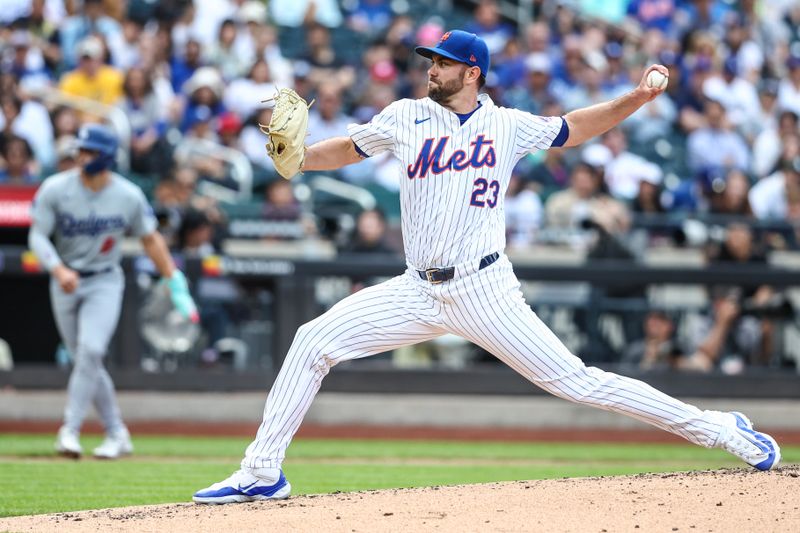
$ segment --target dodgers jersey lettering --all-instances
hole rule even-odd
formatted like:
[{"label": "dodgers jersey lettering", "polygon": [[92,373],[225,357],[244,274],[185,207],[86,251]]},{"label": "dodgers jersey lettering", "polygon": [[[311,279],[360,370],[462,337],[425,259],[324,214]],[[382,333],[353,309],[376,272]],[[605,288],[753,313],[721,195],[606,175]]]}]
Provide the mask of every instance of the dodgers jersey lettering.
[{"label": "dodgers jersey lettering", "polygon": [[349,135],[360,150],[371,156],[390,150],[400,161],[401,182],[402,230],[407,261],[416,269],[455,265],[503,250],[505,246],[504,198],[513,167],[526,153],[549,148],[560,132],[563,124],[562,117],[540,117],[518,110],[495,106],[486,93],[477,96],[480,106],[462,126],[456,114],[427,97],[417,100],[404,99],[390,105],[365,125],[352,124],[348,126]]},{"label": "dodgers jersey lettering", "polygon": [[78,168],[51,176],[45,180],[35,196],[32,211],[33,226],[43,234],[50,236],[57,252],[62,261],[72,269],[83,271],[97,271],[118,265],[121,258],[120,240],[128,233],[138,237],[147,235],[155,231],[157,224],[151,208],[141,189],[119,175],[112,173],[107,186],[95,193],[82,184]]}]

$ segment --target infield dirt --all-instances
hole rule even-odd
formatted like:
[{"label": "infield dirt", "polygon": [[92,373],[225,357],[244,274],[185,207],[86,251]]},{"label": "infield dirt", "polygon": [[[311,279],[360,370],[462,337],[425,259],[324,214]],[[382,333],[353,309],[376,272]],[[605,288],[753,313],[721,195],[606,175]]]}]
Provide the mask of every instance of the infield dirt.
[{"label": "infield dirt", "polygon": [[0,531],[58,531],[62,533],[90,531],[119,532],[189,532],[250,531],[375,532],[404,531],[468,532],[475,531],[543,531],[574,532],[660,531],[719,532],[745,531],[800,532],[800,466],[792,465],[765,473],[742,469],[611,477],[547,480],[300,496],[288,500],[217,506],[204,506],[187,503],[87,511],[0,519]]}]

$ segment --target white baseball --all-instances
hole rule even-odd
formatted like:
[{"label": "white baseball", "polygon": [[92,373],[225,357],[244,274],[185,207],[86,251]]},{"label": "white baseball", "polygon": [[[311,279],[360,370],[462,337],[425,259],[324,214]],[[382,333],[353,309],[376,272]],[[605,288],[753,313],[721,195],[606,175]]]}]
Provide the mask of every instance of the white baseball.
[{"label": "white baseball", "polygon": [[668,76],[666,76],[657,70],[651,70],[647,76],[646,82],[648,86],[654,88],[663,89],[667,87],[668,81]]}]

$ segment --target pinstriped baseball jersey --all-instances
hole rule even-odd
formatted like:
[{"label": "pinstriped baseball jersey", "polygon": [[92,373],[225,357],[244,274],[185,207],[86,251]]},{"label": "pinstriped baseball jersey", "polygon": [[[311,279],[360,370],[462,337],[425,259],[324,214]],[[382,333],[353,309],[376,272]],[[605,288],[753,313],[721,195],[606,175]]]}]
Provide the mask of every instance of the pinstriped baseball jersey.
[{"label": "pinstriped baseball jersey", "polygon": [[[81,183],[79,170],[73,169],[51,176],[40,187],[35,197],[32,210],[33,225],[45,235],[50,235],[58,255],[65,264],[76,270],[99,271],[119,264],[121,256],[120,240],[129,232],[135,236],[146,236],[156,230],[156,222],[151,208],[141,189],[120,175],[112,173],[108,185],[97,192],[91,191]],[[46,265],[49,258],[40,258]]]},{"label": "pinstriped baseball jersey", "polygon": [[358,148],[370,156],[389,150],[400,160],[402,227],[407,261],[416,269],[454,265],[505,249],[504,197],[514,165],[528,152],[549,148],[563,127],[562,117],[538,117],[522,111],[495,106],[487,95],[481,93],[478,97],[479,106],[472,116],[462,125],[457,115],[429,98],[400,100],[390,105],[365,125],[351,124],[347,130]]},{"label": "pinstriped baseball jersey", "polygon": [[[533,383],[559,397],[632,416],[704,446],[714,446],[721,429],[721,413],[699,409],[668,396],[639,381],[583,365],[540,320],[524,300],[510,262],[503,252],[488,264],[478,258],[504,250],[503,197],[514,165],[527,152],[563,144],[566,126],[561,117],[545,118],[495,106],[487,96],[479,95],[480,106],[466,121],[428,98],[394,102],[365,126],[351,125],[348,132],[359,150],[370,156],[389,150],[399,159],[403,175],[401,193],[403,230],[409,267],[403,275],[351,295],[299,329],[266,402],[263,421],[241,464],[244,469],[267,469],[272,477],[284,460],[286,450],[330,368],[341,362],[361,358],[452,333],[483,347]],[[422,279],[416,269],[453,265],[453,277],[443,282],[431,283]]]}]

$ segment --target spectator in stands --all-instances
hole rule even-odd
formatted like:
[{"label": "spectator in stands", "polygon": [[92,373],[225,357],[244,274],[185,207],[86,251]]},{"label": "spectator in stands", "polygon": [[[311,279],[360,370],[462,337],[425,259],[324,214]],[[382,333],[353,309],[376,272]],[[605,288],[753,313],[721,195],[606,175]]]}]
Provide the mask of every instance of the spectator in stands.
[{"label": "spectator in stands", "polygon": [[184,138],[197,140],[202,139],[214,142],[219,141],[213,126],[214,117],[211,108],[206,105],[198,105],[187,108],[187,114],[185,117],[185,133]]},{"label": "spectator in stands", "polygon": [[337,0],[271,0],[269,6],[271,19],[277,26],[299,27],[303,25],[317,24],[329,28],[338,28],[342,23],[343,19]]},{"label": "spectator in stands", "polygon": [[721,74],[714,75],[705,80],[703,84],[703,93],[723,106],[731,126],[741,133],[748,131],[748,126],[756,120],[756,115],[760,107],[758,96],[755,86],[748,80],[739,76],[739,66],[735,57],[729,56],[724,62]]},{"label": "spectator in stands", "polygon": [[660,371],[672,369],[687,369],[688,358],[684,355],[684,351],[676,337],[676,327],[675,322],[668,312],[660,310],[651,310],[646,316],[644,322],[644,338],[633,342],[626,347],[619,362],[624,365],[640,371]]},{"label": "spectator in stands", "polygon": [[[54,162],[53,141],[53,129],[46,107],[34,99],[20,100],[13,91],[0,96],[0,130],[6,135],[13,134],[23,138],[28,142],[38,163],[43,167],[52,166]],[[9,90],[16,91],[16,85]]]},{"label": "spectator in stands", "polygon": [[197,70],[203,66],[202,59],[202,45],[200,41],[194,37],[190,37],[186,43],[185,47],[181,55],[174,55],[171,61],[171,79],[173,91],[176,93],[186,92],[183,87],[193,76]]},{"label": "spectator in stands", "polygon": [[719,102],[711,98],[707,98],[705,105],[704,113],[707,125],[696,130],[689,134],[687,141],[687,163],[691,171],[697,174],[703,171],[734,168],[747,171],[750,164],[750,150],[742,137],[732,129],[725,112],[724,106]]},{"label": "spectator in stands", "polygon": [[585,107],[614,98],[604,88],[608,67],[608,63],[601,51],[590,49],[583,52],[581,58],[581,67],[577,72],[577,85],[561,95],[560,103],[568,111]]},{"label": "spectator in stands", "polygon": [[788,72],[787,76],[780,82],[778,94],[778,104],[781,109],[790,110],[800,117],[800,52],[793,50],[792,54],[788,59],[786,65]]},{"label": "spectator in stands", "polygon": [[353,236],[340,248],[340,253],[376,254],[395,255],[399,255],[399,250],[389,244],[387,237],[387,222],[384,214],[381,210],[376,208],[362,211],[357,218],[355,232]]},{"label": "spectator in stands", "polygon": [[[767,220],[797,220],[800,216],[800,156],[797,147],[800,143],[795,136],[793,142],[786,146],[791,151],[796,153],[791,159],[787,154],[782,161],[780,170],[767,177],[762,179],[753,186],[749,193],[749,199],[753,212],[758,219]],[[792,144],[796,145],[792,151]]]},{"label": "spectator in stands", "polygon": [[213,234],[214,228],[207,216],[203,211],[190,208],[183,214],[177,238],[177,245],[182,254],[187,258],[202,258],[215,253],[213,242]]},{"label": "spectator in stands", "polygon": [[27,141],[19,136],[11,135],[1,139],[2,145],[0,153],[2,156],[2,167],[0,170],[0,185],[29,185],[38,182],[38,171],[35,163],[33,160],[33,153]]},{"label": "spectator in stands", "polygon": [[68,94],[93,100],[108,105],[115,105],[123,95],[123,86],[124,78],[122,73],[113,67],[104,64],[105,48],[102,40],[93,34],[82,41],[77,47],[78,67],[62,76],[59,89]]},{"label": "spectator in stands", "polygon": [[149,73],[150,81],[155,95],[159,104],[161,114],[170,124],[178,123],[182,111],[180,99],[176,98],[171,79],[172,71],[170,64],[171,50],[171,41],[168,33],[161,26],[155,29],[151,28],[141,34],[139,43],[141,62],[138,66]]},{"label": "spectator in stands", "polygon": [[[59,138],[55,145],[56,157],[56,172],[62,172],[77,167],[77,139],[73,136],[66,135]],[[49,171],[42,174],[45,175],[50,175]]]},{"label": "spectator in stands", "polygon": [[[614,197],[621,200],[630,200],[637,195],[641,172],[649,165],[647,160],[629,151],[626,133],[620,128],[615,128],[603,134],[601,138],[602,146],[606,147],[610,153],[610,158],[604,163],[604,180],[610,194]],[[588,145],[584,150],[585,153],[597,149]]]},{"label": "spectator in stands", "polygon": [[248,117],[259,108],[263,106],[261,101],[270,98],[275,94],[278,84],[272,77],[269,65],[263,58],[259,58],[252,64],[246,77],[237,78],[231,81],[224,90],[223,102],[226,108],[241,117]]},{"label": "spectator in stands", "polygon": [[[285,56],[279,44],[276,29],[272,26],[264,24],[263,20],[258,22],[252,19],[247,19],[247,26],[250,31],[249,35],[253,45],[243,50],[241,45],[236,47],[244,57],[252,57],[248,64],[258,59],[264,59],[269,66],[270,74],[278,87],[291,87],[294,68],[291,63]],[[237,42],[244,43],[248,41],[243,39]]]},{"label": "spectator in stands", "polygon": [[753,145],[753,161],[752,168],[755,175],[760,178],[768,175],[775,171],[786,141],[789,137],[796,137],[800,133],[798,115],[789,110],[783,110],[778,117],[777,123],[767,127],[757,136]]},{"label": "spectator in stands", "polygon": [[267,185],[262,215],[264,220],[284,224],[283,230],[274,232],[268,239],[286,239],[297,238],[314,235],[316,231],[313,219],[304,210],[302,205],[295,195],[292,183],[278,176]]},{"label": "spectator in stands", "polygon": [[25,29],[31,40],[30,46],[39,50],[43,56],[46,70],[52,74],[60,74],[60,65],[62,61],[62,55],[59,40],[59,28],[66,14],[64,8],[56,3],[43,0],[32,0],[30,6],[30,13],[14,21],[14,26]]},{"label": "spectator in stands", "polygon": [[473,15],[473,20],[469,22],[464,26],[464,30],[476,34],[486,42],[490,55],[494,55],[500,53],[505,46],[507,41],[514,38],[514,29],[512,25],[502,20],[500,14],[497,0],[480,0],[474,10]]},{"label": "spectator in stands", "polygon": [[656,29],[665,34],[670,34],[673,30],[673,22],[676,11],[676,4],[674,0],[631,0],[627,6],[627,16],[631,17],[643,30]]},{"label": "spectator in stands", "polygon": [[667,211],[664,201],[662,187],[663,173],[657,165],[648,162],[638,168],[639,172],[638,177],[638,188],[637,193],[631,204],[631,212],[639,214],[661,214]]},{"label": "spectator in stands", "polygon": [[169,146],[163,138],[167,127],[166,121],[162,114],[162,109],[154,93],[149,73],[138,67],[132,67],[126,74],[123,86],[124,96],[119,105],[129,119],[131,128],[131,143],[130,148],[131,170],[148,175],[170,167],[171,152]]},{"label": "spectator in stands", "polygon": [[[25,30],[15,30],[8,39],[8,47],[5,54],[0,56],[0,69],[13,75],[20,85],[24,87],[42,87],[50,84],[50,77],[45,68],[45,62],[40,49],[33,45],[29,32]],[[0,52],[4,51],[4,47],[0,47]]]},{"label": "spectator in stands", "polygon": [[76,136],[79,128],[81,124],[80,119],[76,111],[72,107],[62,106],[55,109],[52,113],[53,136],[57,140],[64,136]]},{"label": "spectator in stands", "polygon": [[205,63],[218,69],[225,81],[229,82],[242,76],[247,70],[250,58],[241,56],[238,50],[234,46],[237,35],[237,27],[234,19],[225,19],[219,27],[217,41],[207,48],[205,56]]},{"label": "spectator in stands", "polygon": [[111,59],[114,66],[124,72],[138,65],[142,64],[142,52],[139,44],[143,34],[143,25],[140,21],[130,18],[124,18],[122,22],[121,38],[117,44],[117,48],[113,52]]},{"label": "spectator in stands", "polygon": [[[784,113],[793,113],[789,111],[778,112],[778,80],[771,78],[765,78],[758,83],[758,109],[755,113],[759,124],[752,130],[753,138],[749,140],[753,146],[753,173],[760,178],[769,174],[780,156],[781,148],[780,134],[785,132],[785,125],[781,124]],[[797,117],[795,114],[795,126]]]},{"label": "spectator in stands", "polygon": [[221,99],[224,87],[224,83],[218,71],[212,67],[203,67],[196,70],[183,86],[183,92],[187,98],[186,104],[180,129],[184,132],[188,131],[190,124],[196,124],[198,119],[202,119],[207,109],[209,116],[208,121],[226,111]]},{"label": "spectator in stands", "polygon": [[[738,75],[751,83],[756,83],[759,77],[765,61],[765,46],[760,45],[753,40],[751,29],[756,20],[749,20],[742,5],[739,13],[732,14],[726,19],[724,41],[728,49],[729,57],[733,59],[738,66]],[[750,2],[751,6],[756,2]]]},{"label": "spectator in stands", "polygon": [[156,187],[154,197],[154,208],[159,224],[159,230],[171,246],[179,246],[179,235],[185,214],[191,210],[202,212],[213,228],[213,235],[212,244],[215,249],[220,249],[222,239],[226,232],[226,221],[215,200],[197,193],[197,187],[199,177],[197,171],[189,166],[179,166],[160,181]]},{"label": "spectator in stands", "polygon": [[518,166],[512,174],[504,201],[506,225],[506,232],[507,242],[510,247],[524,247],[532,245],[535,241],[537,233],[542,223],[543,215],[543,208],[541,199],[530,183],[523,180]]},{"label": "spectator in stands", "polygon": [[524,65],[526,70],[525,84],[511,89],[505,93],[505,103],[510,107],[527,111],[534,114],[540,114],[543,104],[558,100],[551,86],[551,77],[552,63],[550,57],[542,52],[535,52],[528,55],[525,59]]},{"label": "spectator in stands", "polygon": [[123,40],[121,27],[117,21],[107,15],[102,0],[83,0],[82,9],[75,14],[67,18],[59,29],[61,49],[64,63],[66,68],[71,69],[79,66],[82,59],[82,55],[85,51],[80,44],[92,35],[101,36],[109,46],[113,55],[117,49],[117,44]]},{"label": "spectator in stands", "polygon": [[610,94],[622,94],[632,88],[631,77],[636,77],[630,75],[628,71],[628,66],[625,62],[623,45],[615,41],[610,41],[603,48],[608,67],[604,89]]},{"label": "spectator in stands", "polygon": [[719,182],[716,187],[712,187],[709,202],[709,209],[712,214],[727,215],[736,215],[744,217],[753,217],[753,212],[748,197],[750,190],[750,181],[746,174],[737,169],[730,169],[724,179]]},{"label": "spectator in stands", "polygon": [[342,89],[333,83],[319,85],[316,98],[316,104],[309,110],[308,133],[307,144],[312,144],[326,138],[347,134],[347,125],[353,122],[353,119],[344,113],[342,107]]},{"label": "spectator in stands", "polygon": [[703,85],[706,79],[712,75],[711,59],[700,55],[693,64],[686,66],[686,60],[683,67],[688,69],[687,79],[684,87],[680,89],[675,97],[679,113],[679,124],[685,134],[689,134],[702,127],[707,125],[704,111],[706,99],[703,93]]},{"label": "spectator in stands", "polygon": [[391,22],[393,17],[393,13],[391,2],[387,0],[356,0],[354,8],[347,13],[346,18],[346,22],[348,27],[357,32],[370,36],[382,35]]},{"label": "spectator in stands", "polygon": [[314,24],[306,29],[306,49],[301,58],[311,66],[309,76],[312,82],[316,85],[336,82],[343,87],[348,87],[354,83],[355,75],[352,68],[346,68],[343,62],[332,45],[330,30],[321,24]]},{"label": "spectator in stands", "polygon": [[254,176],[254,180],[260,184],[268,182],[279,177],[271,158],[267,156],[265,149],[266,137],[260,129],[258,124],[269,124],[272,114],[272,108],[264,106],[266,104],[259,104],[263,106],[258,109],[245,121],[240,133],[240,145],[243,152],[246,155],[253,166]]},{"label": "spectator in stands", "polygon": [[497,80],[498,87],[511,88],[522,84],[527,71],[525,64],[526,55],[522,50],[520,40],[513,38],[507,40],[503,48],[492,60],[492,67],[493,73]]},{"label": "spectator in stands", "polygon": [[[699,368],[708,370],[718,363],[724,373],[740,373],[745,364],[766,363],[772,355],[772,334],[775,322],[764,317],[764,313],[758,313],[767,307],[775,295],[774,289],[765,284],[753,287],[729,286],[715,286],[711,288],[713,312],[704,329],[705,333],[692,358]],[[734,223],[727,226],[724,242],[709,251],[708,260],[710,265],[755,264],[766,264],[766,256],[756,243],[751,228],[745,224]]]},{"label": "spectator in stands", "polygon": [[624,233],[630,227],[630,215],[625,205],[602,191],[600,174],[591,167],[581,162],[572,169],[570,180],[570,187],[563,191],[557,192],[550,196],[545,205],[545,211],[547,226],[551,228],[578,230],[583,229],[585,222],[589,221],[602,227],[608,234],[615,234]]},{"label": "spectator in stands", "polygon": [[[569,186],[570,176],[570,170],[565,157],[565,150],[557,148],[552,148],[546,151],[544,159],[528,166],[529,170],[522,170],[526,180],[535,184],[539,194],[543,201],[546,201],[550,195],[557,191],[565,189]],[[520,162],[524,165],[529,158],[525,158]]]},{"label": "spectator in stands", "polygon": [[216,122],[216,130],[219,143],[226,147],[241,151],[240,141],[239,140],[242,127],[242,123],[238,115],[229,111],[220,115]]},{"label": "spectator in stands", "polygon": [[686,33],[690,33],[700,30],[712,30],[716,28],[721,28],[726,16],[730,9],[727,3],[716,0],[694,0],[690,2],[681,2],[681,8],[682,14],[677,18],[685,24],[684,29]]}]

